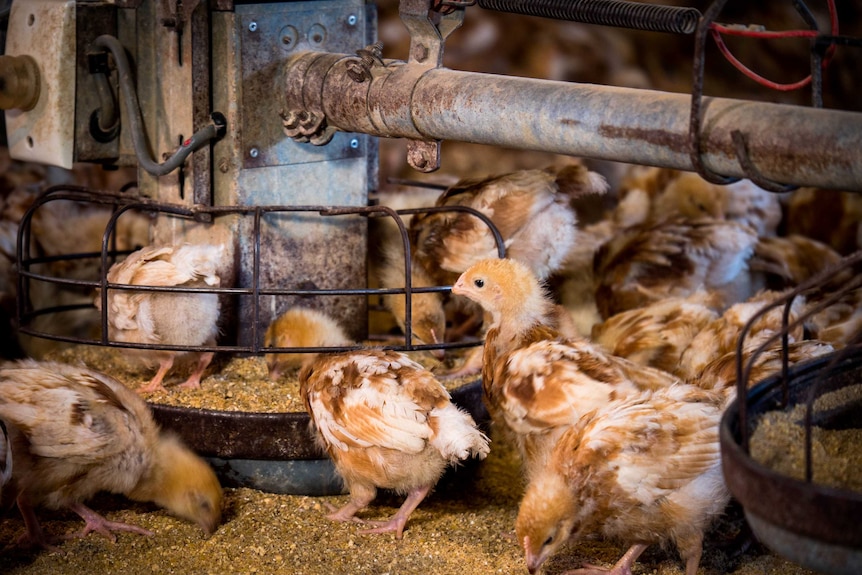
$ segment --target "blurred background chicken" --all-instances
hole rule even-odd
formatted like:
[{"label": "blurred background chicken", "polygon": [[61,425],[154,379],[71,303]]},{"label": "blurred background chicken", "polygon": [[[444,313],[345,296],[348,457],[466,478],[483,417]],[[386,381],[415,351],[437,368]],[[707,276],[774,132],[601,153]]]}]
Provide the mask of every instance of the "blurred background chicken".
[{"label": "blurred background chicken", "polygon": [[[472,457],[484,458],[489,453],[489,440],[478,428],[470,415],[453,404],[449,394],[432,373],[401,352],[367,349],[333,354],[320,354],[304,364],[300,372],[300,390],[318,440],[331,458],[350,493],[350,501],[327,516],[334,521],[358,521],[378,525],[364,533],[394,532],[400,540],[410,515],[434,487],[447,467]],[[360,520],[354,516],[373,501],[379,488],[391,489],[407,496],[397,513],[386,521]],[[321,327],[316,333],[325,333],[326,327]]]},{"label": "blurred background chicken", "polygon": [[[570,539],[578,540],[592,534],[623,541],[631,547],[609,571],[615,574],[631,574],[633,563],[650,544],[673,541],[684,561],[686,575],[695,575],[701,558],[704,533],[714,518],[723,512],[730,498],[722,476],[718,432],[722,412],[718,395],[691,385],[679,384],[614,400],[586,415],[568,429],[554,446],[547,464],[532,476],[520,506],[516,523],[517,540],[524,550],[528,572],[538,573],[542,564]],[[608,572],[607,568],[588,565],[574,572],[595,575]]]},{"label": "blurred background chicken", "polygon": [[690,296],[665,298],[639,308],[623,311],[594,326],[589,339],[605,348],[613,355],[626,358],[641,365],[650,366],[672,373],[677,371],[683,353],[701,330],[718,317],[713,296],[704,291],[696,291]]},{"label": "blurred background chicken", "polygon": [[[339,347],[353,345],[352,341],[337,322],[323,312],[306,308],[291,308],[280,315],[270,323],[265,334],[264,347],[306,348],[317,347]],[[289,371],[299,369],[309,354],[284,352],[286,353],[266,353],[265,358],[270,378],[276,380]]]},{"label": "blurred background chicken", "polygon": [[222,490],[212,468],[173,435],[161,432],[154,421],[147,405],[135,392],[103,373],[69,364],[23,360],[4,363],[0,369],[0,419],[7,422],[13,462],[11,481],[2,491],[4,503],[16,502],[24,520],[27,531],[18,542],[50,548],[52,541],[41,529],[34,510],[40,506],[55,510],[66,508],[80,515],[87,522],[79,537],[94,530],[114,540],[114,531],[128,531],[141,534],[150,534],[140,527],[109,521],[88,507],[85,502],[100,491],[122,494],[136,501],[153,502],[181,518],[195,522],[208,534],[213,533],[221,521]]},{"label": "blurred background chicken", "polygon": [[[130,343],[196,346],[214,346],[218,335],[219,299],[215,293],[175,293],[109,289],[107,297],[108,338],[113,341]],[[182,244],[161,246],[151,245],[129,254],[125,259],[112,265],[107,274],[107,280],[112,283],[143,286],[178,287],[216,287],[220,285],[218,267],[224,246],[204,244]],[[158,371],[150,382],[140,388],[140,392],[151,392],[163,388],[163,380],[173,365],[176,357],[184,355],[181,351],[132,349],[132,353],[147,363],[159,363]],[[195,368],[182,386],[192,388],[200,387],[200,379],[213,357],[213,352],[200,352]],[[97,292],[95,306],[101,310],[103,294]]]},{"label": "blurred background chicken", "polygon": [[[570,163],[560,168],[521,170],[497,176],[462,180],[447,189],[436,199],[435,206],[465,206],[476,210],[489,218],[502,236],[507,257],[524,262],[542,279],[558,269],[574,244],[577,230],[577,215],[572,203],[578,197],[606,193],[607,183],[604,177],[579,163]],[[415,214],[410,221],[410,237],[412,253],[413,286],[450,285],[474,262],[498,255],[498,250],[493,233],[485,223],[474,215],[463,211],[445,211]],[[440,326],[445,317],[441,310],[444,302],[441,294],[415,294],[412,309],[413,331],[434,329],[433,335],[441,341]],[[381,277],[383,287],[403,287],[403,251],[402,251],[393,253],[388,259],[391,264]],[[390,308],[397,317],[405,312],[403,296],[388,299]],[[480,312],[465,302],[455,304],[469,316]],[[468,366],[477,367],[479,362],[467,360]]]},{"label": "blurred background chicken", "polygon": [[679,217],[656,224],[626,228],[601,246],[595,259],[596,289],[596,302],[601,316],[606,319],[617,313],[672,296],[685,296],[702,289],[714,293],[719,298],[721,309],[751,296],[762,287],[764,281],[760,275],[751,272],[748,265],[759,237],[752,228],[735,222],[708,218],[694,220]]}]

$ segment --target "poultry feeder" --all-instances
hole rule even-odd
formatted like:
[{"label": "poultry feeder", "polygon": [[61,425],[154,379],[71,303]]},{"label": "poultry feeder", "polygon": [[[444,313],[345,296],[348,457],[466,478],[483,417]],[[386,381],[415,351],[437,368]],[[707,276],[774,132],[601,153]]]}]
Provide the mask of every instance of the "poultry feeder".
[{"label": "poultry feeder", "polygon": [[[842,480],[826,480],[814,477],[815,451],[812,444],[815,431],[826,433],[858,429],[862,416],[862,401],[857,391],[862,380],[862,357],[857,333],[854,343],[824,356],[794,366],[751,386],[746,386],[748,370],[756,359],[757,352],[744,364],[738,361],[738,395],[723,415],[720,431],[723,470],[730,491],[743,507],[747,521],[757,538],[777,553],[803,566],[825,574],[848,575],[862,571],[862,532],[858,520],[862,507],[862,493]],[[802,452],[801,465],[776,465],[773,459],[754,455],[759,442],[773,441],[769,435],[757,435],[756,431],[770,415],[787,414],[791,425],[803,433],[794,435],[783,428],[775,433],[784,433],[782,444],[768,448],[781,460],[790,458],[793,452]],[[816,286],[823,286],[836,270],[831,269],[794,290],[785,299],[789,307],[793,298]],[[862,260],[862,251],[847,257],[837,271],[855,269]],[[848,457],[846,473],[851,477],[860,475],[859,460]],[[837,291],[835,296],[860,287],[858,276]],[[749,328],[762,313],[785,302],[778,301],[766,307],[747,323]],[[823,399],[843,392],[847,394],[826,403]],[[830,461],[821,453],[821,467]],[[746,334],[745,330],[740,338],[740,349]],[[782,352],[787,355],[786,338]]]},{"label": "poultry feeder", "polygon": [[[263,335],[268,323],[263,310],[316,305],[337,317],[344,317],[344,309],[363,309],[368,299],[387,293],[403,293],[408,299],[414,291],[407,278],[405,288],[381,289],[344,285],[341,276],[314,277],[309,275],[295,288],[283,288],[283,279],[266,272],[274,263],[275,253],[297,248],[274,241],[272,228],[284,225],[284,218],[293,218],[291,226],[329,226],[326,237],[349,253],[351,242],[336,237],[340,233],[355,236],[355,228],[374,216],[394,219],[404,242],[409,242],[401,216],[390,208],[378,206],[277,206],[188,208],[154,202],[130,193],[94,193],[84,189],[59,186],[47,190],[24,215],[19,234],[20,293],[38,293],[37,283],[70,286],[83,295],[81,302],[35,309],[25,298],[20,298],[21,333],[78,344],[128,348],[226,352],[236,354],[286,353],[349,350],[357,346],[316,348],[264,347]],[[237,332],[235,341],[222,341],[216,346],[170,346],[112,341],[108,334],[107,315],[92,308],[92,295],[96,289],[107,298],[108,290],[123,285],[109,283],[104,272],[93,277],[59,277],[51,264],[58,261],[75,262],[79,269],[104,270],[129,252],[117,250],[117,237],[129,215],[145,214],[151,218],[207,219],[205,226],[216,226],[222,218],[250,218],[254,241],[248,259],[249,269],[238,268],[235,284],[250,286],[204,288],[135,286],[135,291],[191,292],[200,290],[218,294],[224,301],[221,307],[224,323],[236,325],[238,314],[247,318],[248,333]],[[330,462],[318,448],[309,430],[309,416],[304,412],[256,412],[194,408],[150,402],[154,415],[162,426],[176,431],[192,448],[209,459],[227,485],[242,485],[279,493],[326,494],[341,492],[341,484]],[[63,254],[50,257],[30,256],[34,218],[52,202],[73,202],[80,208],[100,206],[107,221],[100,251]],[[453,399],[481,424],[487,422],[479,382],[471,382],[452,390]],[[470,343],[413,344],[406,336],[403,343],[376,342],[380,348],[408,351],[465,347]],[[83,323],[100,326],[100,336],[90,339],[62,332],[64,325]],[[471,212],[491,228],[502,255],[503,247],[499,233],[485,216],[463,206],[457,210]],[[366,334],[367,325],[352,325],[352,331],[363,339],[382,340],[386,334]],[[335,247],[329,257],[337,261],[352,258]],[[442,291],[445,287],[415,288],[416,292]],[[406,329],[412,319],[407,305]],[[410,261],[404,261],[409,279]]]},{"label": "poultry feeder", "polygon": [[[132,213],[149,214],[149,242],[214,242],[228,247],[220,266],[231,281],[213,290],[228,301],[223,341],[208,351],[262,355],[262,328],[291,301],[311,301],[340,318],[354,338],[367,335],[367,296],[368,219],[400,216],[368,202],[379,178],[377,137],[406,139],[407,163],[422,173],[438,169],[442,139],[697,171],[713,179],[747,177],[766,187],[776,182],[841,189],[862,189],[862,113],[703,97],[703,47],[711,23],[725,2],[715,2],[704,16],[692,9],[638,5],[622,20],[614,10],[623,3],[594,0],[558,13],[560,18],[696,36],[694,91],[691,95],[457,71],[442,67],[444,41],[460,27],[471,0],[400,0],[398,13],[411,38],[406,61],[385,59],[377,35],[376,6],[363,0],[319,0],[284,2],[118,0],[112,3],[32,0],[13,3],[1,73],[12,78],[4,105],[11,157],[69,168],[76,162],[137,167],[137,189],[131,194],[61,189],[44,195],[28,214],[31,218],[50,201],[98,203],[111,211],[99,250],[46,257],[30,253],[30,219],[22,224],[18,247],[20,331],[25,334],[80,343],[32,324],[38,319],[82,311],[97,314],[89,305],[33,308],[27,296],[34,285],[54,282],[72,289],[110,289],[104,275],[108,265],[128,252],[115,247],[116,226]],[[215,463],[232,483],[286,492],[325,493],[337,488],[330,468],[313,448],[304,413],[228,413],[153,405],[157,418]],[[44,273],[43,266],[64,259],[97,262],[102,275],[80,279]],[[529,2],[479,0],[479,7],[553,17],[554,9]],[[479,381],[453,391],[454,400],[485,421]],[[106,339],[105,315],[95,345],[120,347]],[[409,261],[405,261],[405,298],[410,298]],[[403,349],[418,349],[406,335]]]}]

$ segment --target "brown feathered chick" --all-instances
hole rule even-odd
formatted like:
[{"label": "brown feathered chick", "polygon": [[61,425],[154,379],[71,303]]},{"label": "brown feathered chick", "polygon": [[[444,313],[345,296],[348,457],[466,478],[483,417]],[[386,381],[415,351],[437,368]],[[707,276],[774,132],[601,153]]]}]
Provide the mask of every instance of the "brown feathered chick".
[{"label": "brown feathered chick", "polygon": [[747,226],[729,221],[706,218],[691,220],[676,218],[653,225],[639,226],[625,229],[600,247],[595,258],[596,301],[600,314],[605,319],[617,313],[669,297],[682,297],[703,289],[718,295],[724,307],[745,299],[762,287],[759,276],[751,274],[748,264],[758,238],[754,230]]},{"label": "brown feathered chick", "polygon": [[491,322],[484,345],[482,376],[485,401],[492,419],[512,434],[519,448],[528,475],[543,462],[559,434],[585,414],[615,398],[645,390],[659,389],[679,381],[670,374],[613,356],[584,338],[564,338],[553,326],[553,305],[538,280],[527,267],[511,259],[496,259],[479,262],[463,273],[452,290],[479,303],[490,314]]},{"label": "brown feathered chick", "polygon": [[588,565],[572,573],[630,575],[633,563],[649,545],[670,540],[676,545],[685,564],[685,575],[695,575],[701,558],[703,534],[713,518],[724,510],[730,498],[722,477],[718,432],[721,413],[719,396],[686,383],[615,400],[587,415],[565,432],[554,446],[547,464],[532,476],[520,506],[516,524],[517,540],[524,550],[528,570],[532,574],[567,541],[595,534],[629,544],[630,548],[611,569]]},{"label": "brown feathered chick", "polygon": [[[264,347],[304,348],[327,347],[339,347],[353,345],[352,341],[337,322],[323,312],[305,308],[292,308],[283,313],[270,323],[265,334]],[[308,353],[269,353],[265,356],[270,378],[276,380],[288,370],[300,368],[305,360],[311,358]]]},{"label": "brown feathered chick", "polygon": [[[350,493],[350,502],[327,516],[334,521],[359,521],[379,525],[363,533],[393,532],[399,540],[411,514],[436,484],[446,468],[472,456],[484,458],[489,451],[489,440],[477,427],[471,416],[453,404],[449,394],[433,375],[402,353],[369,349],[335,354],[320,354],[300,371],[300,390],[318,439],[331,458]],[[388,520],[375,522],[356,519],[355,514],[373,501],[378,488],[391,489],[408,496],[399,511]]]},{"label": "brown feathered chick", "polygon": [[[117,342],[198,346],[214,346],[218,335],[219,301],[216,293],[174,293],[108,289],[107,301],[108,338]],[[221,285],[217,271],[224,246],[181,244],[183,245],[148,246],[129,255],[126,259],[111,266],[106,276],[109,282],[128,285],[170,287],[215,287]],[[160,367],[150,383],[140,388],[143,393],[163,389],[164,377],[173,365],[175,358],[185,354],[180,351],[131,349],[132,353],[146,362],[157,362]],[[199,354],[197,365],[182,387],[199,388],[202,375],[213,358],[213,351]],[[102,297],[98,292],[95,299],[96,308],[101,309]]]},{"label": "brown feathered chick", "polygon": [[134,500],[157,503],[179,517],[195,522],[208,534],[214,532],[221,520],[222,490],[214,473],[207,463],[190,450],[174,435],[161,432],[154,421],[147,405],[136,393],[105,374],[82,367],[59,363],[24,360],[0,366],[0,418],[8,424],[12,451],[12,490],[28,530],[19,541],[50,548],[50,542],[41,529],[33,509],[40,506],[52,509],[69,508],[87,521],[80,537],[94,530],[114,540],[113,531],[128,531],[143,534],[150,533],[139,527],[107,520],[85,505],[86,501],[100,491],[122,494]]}]

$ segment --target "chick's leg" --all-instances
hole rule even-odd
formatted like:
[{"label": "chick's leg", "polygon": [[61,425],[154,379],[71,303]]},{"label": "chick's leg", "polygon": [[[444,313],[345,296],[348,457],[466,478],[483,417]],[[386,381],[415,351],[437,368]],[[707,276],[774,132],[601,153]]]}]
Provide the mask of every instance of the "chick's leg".
[{"label": "chick's leg", "polygon": [[586,565],[582,568],[565,572],[563,575],[632,575],[632,565],[648,546],[644,544],[633,544],[626,552],[611,568],[606,568],[593,565]]},{"label": "chick's leg", "polygon": [[367,521],[367,523],[378,525],[380,526],[376,528],[362,531],[360,533],[366,534],[392,532],[396,532],[396,539],[401,539],[403,536],[403,531],[409,517],[427,495],[431,489],[431,485],[418,488],[410,491],[405,501],[400,508],[398,512],[387,521]]},{"label": "chick's leg", "polygon": [[119,522],[110,521],[86,506],[80,503],[76,503],[68,507],[82,517],[86,523],[84,527],[81,531],[68,535],[64,538],[81,538],[94,531],[104,536],[112,541],[117,541],[113,531],[123,531],[135,533],[142,535],[152,536],[153,532],[137,526]]},{"label": "chick's leg", "polygon": [[214,356],[214,352],[205,352],[200,354],[197,365],[194,371],[184,383],[179,386],[183,388],[194,389],[200,389],[200,383],[203,373],[211,362]]},{"label": "chick's leg", "polygon": [[22,494],[18,496],[16,502],[25,524],[26,531],[17,541],[14,545],[7,546],[4,551],[16,546],[25,548],[32,547],[38,547],[50,552],[56,552],[63,553],[59,548],[53,545],[42,529],[34,510],[27,500],[26,496]]},{"label": "chick's leg", "polygon": [[151,393],[157,391],[166,391],[163,385],[164,377],[173,365],[173,356],[161,358],[159,364],[159,368],[156,374],[150,382],[138,388],[139,392]]},{"label": "chick's leg", "polygon": [[350,501],[342,507],[337,509],[330,504],[326,504],[332,513],[325,517],[334,521],[345,522],[351,521],[358,522],[364,521],[355,517],[355,513],[364,508],[376,497],[376,489],[372,486],[358,486],[354,484],[350,488]]}]

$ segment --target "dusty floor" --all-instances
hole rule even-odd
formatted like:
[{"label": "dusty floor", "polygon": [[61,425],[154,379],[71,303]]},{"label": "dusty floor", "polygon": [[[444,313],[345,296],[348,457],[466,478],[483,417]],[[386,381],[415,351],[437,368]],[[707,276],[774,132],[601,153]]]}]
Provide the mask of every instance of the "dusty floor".
[{"label": "dusty floor", "polygon": [[[522,556],[514,541],[513,528],[521,486],[519,472],[511,451],[498,441],[486,461],[445,476],[434,493],[413,514],[403,540],[397,542],[392,535],[363,535],[359,524],[335,524],[324,517],[326,503],[340,505],[346,497],[315,497],[275,495],[244,488],[227,490],[225,519],[221,527],[208,539],[195,527],[151,506],[135,504],[118,497],[100,495],[91,506],[113,519],[137,524],[156,532],[152,538],[122,533],[115,544],[95,534],[60,543],[62,553],[13,550],[0,554],[0,573],[21,575],[50,573],[56,575],[101,573],[148,574],[224,574],[233,573],[390,575],[407,574],[500,573],[510,575],[527,573]],[[737,521],[725,520],[709,535],[699,575],[735,574],[813,575],[813,573],[777,557],[756,544],[740,557],[731,559],[716,547],[736,529]],[[610,565],[622,551],[619,545],[596,541],[574,543],[547,564],[546,573],[556,574],[587,561]],[[682,575],[682,565],[675,552],[664,552],[657,548],[649,550],[635,567],[634,575]],[[44,511],[40,513],[46,532],[55,535],[74,532],[83,525],[76,515],[66,513],[53,517]],[[15,509],[0,518],[0,546],[10,543],[23,532],[23,524]],[[401,499],[385,492],[362,516],[378,519],[394,512]]]}]

